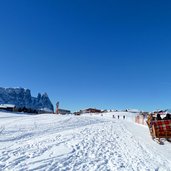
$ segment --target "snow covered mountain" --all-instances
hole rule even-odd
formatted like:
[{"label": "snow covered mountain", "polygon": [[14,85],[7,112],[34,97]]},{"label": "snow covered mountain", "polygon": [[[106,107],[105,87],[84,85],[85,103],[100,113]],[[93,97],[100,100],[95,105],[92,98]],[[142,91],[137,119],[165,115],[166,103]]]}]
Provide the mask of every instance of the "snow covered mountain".
[{"label": "snow covered mountain", "polygon": [[4,88],[0,87],[0,104],[13,104],[17,106],[15,107],[24,107],[34,109],[41,109],[46,108],[52,111],[53,111],[53,106],[47,94],[47,93],[42,94],[42,96],[39,92],[37,97],[32,97],[31,95],[31,91],[29,89],[19,88]]}]

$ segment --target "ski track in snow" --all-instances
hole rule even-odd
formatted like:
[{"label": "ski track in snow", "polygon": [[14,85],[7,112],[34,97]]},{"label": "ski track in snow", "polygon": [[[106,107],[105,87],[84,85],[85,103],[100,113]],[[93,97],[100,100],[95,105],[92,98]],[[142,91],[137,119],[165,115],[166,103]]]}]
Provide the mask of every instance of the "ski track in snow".
[{"label": "ski track in snow", "polygon": [[[116,171],[114,170],[123,171],[125,170],[130,171],[137,171],[150,170],[158,171],[162,170],[171,171],[171,162],[158,154],[154,155],[154,151],[153,151],[143,144],[126,128],[125,124],[121,121],[104,118],[88,116],[87,117],[81,116],[53,117],[48,123],[46,116],[43,116],[43,120],[40,125],[38,116],[30,116],[25,118],[19,117],[17,121],[15,117],[15,123],[10,122],[11,126],[4,123],[5,129],[0,135],[0,144],[4,143],[7,145],[0,147],[0,170],[5,171],[13,170],[18,171],[28,170],[31,171],[37,170],[46,171],[78,171]],[[28,123],[27,127],[23,126]]]}]

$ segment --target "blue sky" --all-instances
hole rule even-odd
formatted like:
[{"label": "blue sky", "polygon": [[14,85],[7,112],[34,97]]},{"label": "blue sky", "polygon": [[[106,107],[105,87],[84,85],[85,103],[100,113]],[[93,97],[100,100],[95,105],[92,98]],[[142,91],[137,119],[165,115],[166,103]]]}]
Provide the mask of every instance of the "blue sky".
[{"label": "blue sky", "polygon": [[12,1],[8,0],[6,1],[0,1],[0,57],[1,65],[0,69],[1,77],[1,87],[23,87],[31,89],[33,96],[36,96],[38,92],[47,92],[54,105],[59,99],[61,108],[71,109],[73,111],[88,107],[94,107],[104,109],[114,109],[137,108],[144,110],[153,110],[159,108],[171,108],[171,36],[171,2],[167,1],[122,1],[114,0],[100,1],[93,0],[81,1],[77,0],[71,1],[67,0],[63,1],[50,0],[48,1],[38,0]]}]

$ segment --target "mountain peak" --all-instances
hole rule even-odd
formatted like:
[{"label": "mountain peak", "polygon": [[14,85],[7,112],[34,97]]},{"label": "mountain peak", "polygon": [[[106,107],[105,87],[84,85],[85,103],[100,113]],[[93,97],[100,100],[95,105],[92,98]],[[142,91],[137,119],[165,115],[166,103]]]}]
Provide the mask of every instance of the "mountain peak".
[{"label": "mountain peak", "polygon": [[40,110],[38,109],[46,108],[52,111],[54,110],[53,106],[49,98],[47,93],[44,93],[42,96],[39,92],[37,97],[33,97],[32,98],[30,89],[15,87],[17,88],[6,88],[0,87],[0,104],[13,104],[17,107],[24,107],[34,109]]}]

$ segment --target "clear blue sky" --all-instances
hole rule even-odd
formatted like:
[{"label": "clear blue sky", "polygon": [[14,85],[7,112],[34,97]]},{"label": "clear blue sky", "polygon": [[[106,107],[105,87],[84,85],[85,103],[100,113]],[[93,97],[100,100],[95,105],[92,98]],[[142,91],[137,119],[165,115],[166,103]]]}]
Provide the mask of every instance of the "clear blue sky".
[{"label": "clear blue sky", "polygon": [[102,1],[96,0],[88,0],[84,1],[76,0],[45,0],[8,0],[6,1],[0,0],[0,71],[1,75],[0,80],[0,87],[23,87],[31,89],[33,97],[39,92],[47,92],[54,105],[59,99],[61,108],[71,109],[73,111],[88,107],[94,107],[104,109],[114,109],[137,108],[145,110],[151,110],[159,108],[171,108],[171,1],[155,1],[143,0],[145,1],[111,0]]}]

